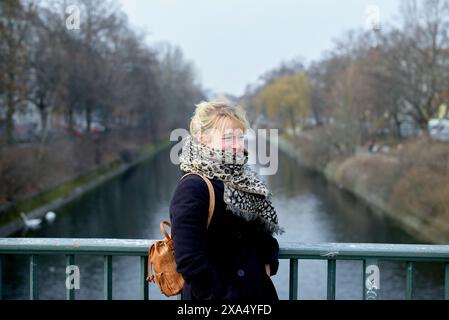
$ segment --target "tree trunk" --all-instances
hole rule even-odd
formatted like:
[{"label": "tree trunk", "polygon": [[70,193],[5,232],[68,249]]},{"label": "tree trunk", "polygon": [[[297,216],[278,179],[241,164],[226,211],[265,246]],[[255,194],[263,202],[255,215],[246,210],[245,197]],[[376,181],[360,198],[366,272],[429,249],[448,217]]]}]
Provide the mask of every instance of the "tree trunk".
[{"label": "tree trunk", "polygon": [[7,144],[12,145],[14,142],[14,121],[13,117],[15,112],[15,106],[13,94],[10,89],[7,94],[7,107],[6,128],[6,140]]},{"label": "tree trunk", "polygon": [[46,109],[38,109],[40,110],[41,126],[41,143],[44,143],[45,141],[47,131],[48,113]]},{"label": "tree trunk", "polygon": [[86,123],[87,129],[86,127],[87,133],[88,134],[90,134],[91,130],[91,120],[92,114],[91,114],[92,112],[90,107],[87,107],[86,110]]},{"label": "tree trunk", "polygon": [[72,133],[74,129],[73,118],[73,108],[71,107],[69,107],[69,110],[67,112],[67,122],[68,128],[70,133]]},{"label": "tree trunk", "polygon": [[400,139],[402,138],[401,131],[401,123],[398,118],[396,111],[393,115],[394,129],[395,134],[398,139]]},{"label": "tree trunk", "polygon": [[295,114],[293,110],[293,107],[290,107],[289,114],[290,112],[290,119],[293,132],[293,136],[296,137],[296,127],[295,118]]}]

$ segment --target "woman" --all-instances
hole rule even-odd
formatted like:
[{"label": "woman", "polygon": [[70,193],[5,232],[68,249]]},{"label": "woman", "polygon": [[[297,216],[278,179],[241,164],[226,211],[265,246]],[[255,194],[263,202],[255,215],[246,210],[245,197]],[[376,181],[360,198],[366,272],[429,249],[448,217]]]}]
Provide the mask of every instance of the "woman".
[{"label": "woman", "polygon": [[[170,215],[177,271],[181,273],[185,281],[181,299],[190,300],[218,300],[251,299],[278,300],[278,296],[270,276],[277,274],[279,245],[273,234],[284,232],[279,226],[276,212],[270,201],[271,195],[266,186],[247,165],[248,154],[244,147],[243,133],[248,129],[248,122],[242,108],[229,105],[225,101],[201,102],[197,107],[190,123],[190,135],[185,140],[180,159],[180,167],[183,173],[198,173],[185,176],[178,184],[170,204]],[[215,195],[215,209],[208,227],[209,192],[206,182],[197,174],[208,177],[212,183]]]}]

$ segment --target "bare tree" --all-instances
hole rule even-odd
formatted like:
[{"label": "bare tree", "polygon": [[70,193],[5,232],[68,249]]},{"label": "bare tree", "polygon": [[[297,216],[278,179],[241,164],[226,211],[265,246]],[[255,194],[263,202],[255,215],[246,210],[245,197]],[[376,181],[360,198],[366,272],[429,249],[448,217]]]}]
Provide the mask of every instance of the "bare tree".
[{"label": "bare tree", "polygon": [[13,138],[14,126],[13,117],[20,105],[24,102],[26,95],[26,83],[28,79],[28,74],[27,69],[29,62],[28,52],[29,48],[28,44],[30,35],[29,30],[31,26],[31,17],[34,13],[36,5],[34,1],[5,0],[0,2],[0,37],[2,40],[0,43],[0,74],[2,74],[0,94],[1,92],[6,108],[6,141],[9,145],[13,143]]},{"label": "bare tree", "polygon": [[448,36],[449,24],[449,0],[429,0],[421,2],[413,0],[404,2],[402,8],[403,30],[394,29],[382,37],[382,45],[385,51],[385,57],[388,68],[390,83],[395,83],[395,88],[400,94],[398,101],[401,112],[411,117],[422,129],[426,129],[428,120],[436,114],[438,106],[445,101],[442,92],[447,91],[447,75],[449,71],[449,40]]}]

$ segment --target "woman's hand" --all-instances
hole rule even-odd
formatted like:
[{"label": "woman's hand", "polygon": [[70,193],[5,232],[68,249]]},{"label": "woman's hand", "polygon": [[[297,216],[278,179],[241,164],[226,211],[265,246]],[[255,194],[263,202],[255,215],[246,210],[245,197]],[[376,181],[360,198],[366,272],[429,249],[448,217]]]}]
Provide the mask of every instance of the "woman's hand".
[{"label": "woman's hand", "polygon": [[265,264],[265,268],[266,272],[269,277],[271,276],[270,264]]}]

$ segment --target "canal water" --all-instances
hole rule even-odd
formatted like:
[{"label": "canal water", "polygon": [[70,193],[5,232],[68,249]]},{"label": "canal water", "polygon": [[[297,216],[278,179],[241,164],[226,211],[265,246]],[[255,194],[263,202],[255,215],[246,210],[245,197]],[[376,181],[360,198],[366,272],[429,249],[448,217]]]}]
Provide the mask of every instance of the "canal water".
[{"label": "canal water", "polygon": [[[76,200],[58,209],[56,219],[51,223],[44,222],[39,230],[15,233],[12,237],[38,237],[156,239],[162,238],[158,222],[168,218],[169,201],[180,176],[179,168],[170,162],[170,150],[167,148],[149,160],[135,167]],[[327,182],[319,175],[300,168],[294,160],[280,152],[279,157],[279,169],[275,175],[264,177],[272,191],[274,204],[278,212],[280,223],[287,231],[276,239],[280,241],[294,241],[306,243],[339,242],[383,243],[422,243],[404,232],[392,222],[373,211],[350,194]],[[39,299],[65,299],[65,255],[49,256],[39,256],[38,277]],[[113,299],[138,299],[140,275],[138,257],[113,257]],[[3,259],[3,299],[27,299],[29,290],[28,257],[18,255],[8,256]],[[103,299],[103,256],[79,255],[75,258],[80,270],[80,289],[76,291],[76,299]],[[327,268],[326,260],[299,260],[299,299],[325,299]],[[444,267],[442,263],[418,263],[415,272],[416,297],[420,299],[443,299]],[[337,261],[337,276],[336,299],[362,299],[362,261]],[[405,299],[405,263],[380,261],[380,299]],[[281,260],[278,273],[272,278],[281,299],[288,299],[288,260]],[[156,286],[150,283],[150,299],[165,299]]]}]

